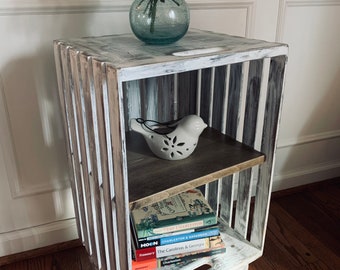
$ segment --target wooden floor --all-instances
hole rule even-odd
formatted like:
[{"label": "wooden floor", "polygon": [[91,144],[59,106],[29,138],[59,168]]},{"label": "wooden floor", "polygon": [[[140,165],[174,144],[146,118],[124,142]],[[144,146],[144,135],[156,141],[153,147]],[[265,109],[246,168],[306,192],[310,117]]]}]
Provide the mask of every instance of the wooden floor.
[{"label": "wooden floor", "polygon": [[336,270],[340,269],[340,179],[331,181],[326,185],[315,185],[304,191],[284,196],[277,197],[273,196],[270,208],[264,253],[264,255],[250,266],[248,270],[291,269],[325,269]]},{"label": "wooden floor", "polygon": [[[250,265],[249,270],[311,269],[315,270],[320,269],[325,269],[336,270],[340,269],[340,179],[328,181],[302,189],[274,194],[271,204],[268,225],[264,254],[262,257]],[[84,249],[73,244],[73,248],[56,252],[46,255],[11,263],[6,265],[0,266],[0,270],[91,270],[90,263]],[[15,257],[9,257],[7,262],[14,260]],[[21,254],[21,256],[31,257],[28,254]],[[0,257],[0,264],[5,262]]]}]

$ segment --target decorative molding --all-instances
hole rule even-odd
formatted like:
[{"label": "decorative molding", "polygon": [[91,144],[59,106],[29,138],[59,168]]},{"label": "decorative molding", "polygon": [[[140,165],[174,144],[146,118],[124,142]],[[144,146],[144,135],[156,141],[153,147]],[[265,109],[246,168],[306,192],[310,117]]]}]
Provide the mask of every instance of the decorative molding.
[{"label": "decorative molding", "polygon": [[254,5],[255,5],[255,1],[246,1],[230,2],[226,1],[204,2],[193,2],[187,1],[189,5],[191,10],[199,10],[220,9],[245,9],[246,11],[246,22],[245,37],[251,37],[253,33],[253,30],[255,14],[254,15],[255,10]]},{"label": "decorative molding", "polygon": [[308,184],[337,177],[340,175],[340,160],[336,160],[324,163],[314,164],[310,166],[303,167],[293,170],[285,172],[281,174],[274,175],[273,186],[273,191],[281,190],[290,188],[306,184]]},{"label": "decorative molding", "polygon": [[[53,0],[48,2],[28,1],[17,1],[13,3],[13,1],[7,1],[7,3],[1,3],[1,0],[0,1],[0,16],[36,15],[78,13],[101,13],[124,12],[128,12],[132,1],[118,1],[118,2],[110,0],[98,1],[79,1],[75,0],[69,1],[61,1]],[[256,1],[232,1],[234,2],[226,1],[199,1],[186,1],[190,7],[191,10],[228,9],[246,9],[247,16],[245,34],[248,38],[253,34],[254,16],[255,9],[254,6]]]},{"label": "decorative molding", "polygon": [[47,246],[46,246],[32,250],[13,254],[0,257],[0,266],[5,265],[16,263],[18,262],[27,260],[41,256],[45,256],[45,255],[63,251],[68,249],[82,247],[82,243],[80,239],[74,239],[76,240],[72,240]]},{"label": "decorative molding", "polygon": [[295,178],[299,176],[310,174],[318,173],[324,171],[334,169],[340,169],[340,160],[336,160],[332,162],[321,163],[317,164],[312,164],[311,166],[303,167],[280,174],[274,176],[276,182],[277,181],[281,181],[286,179]]},{"label": "decorative molding", "polygon": [[[2,3],[0,2],[0,16],[39,15],[63,14],[96,13],[128,12],[132,1],[120,1],[118,2],[106,0],[102,1],[79,1],[75,0],[69,1],[61,1],[53,0],[48,2],[26,1],[21,1]],[[191,10],[227,9],[246,9],[246,22],[245,37],[252,37],[254,23],[255,13],[254,15],[255,10],[254,6],[256,1],[242,0],[244,1],[215,1],[211,2],[201,1],[187,1]]]},{"label": "decorative molding", "polygon": [[23,176],[20,171],[14,149],[15,146],[12,140],[11,130],[11,126],[9,120],[5,97],[4,86],[2,82],[2,78],[0,73],[0,148],[0,152],[3,156],[5,171],[4,179],[8,182],[12,198],[17,198],[25,196],[30,196],[38,194],[51,192],[57,190],[65,189],[70,187],[69,179],[57,179],[54,181],[44,182],[36,185],[32,185],[27,189],[23,189],[20,183],[23,179]]},{"label": "decorative molding", "polygon": [[4,179],[8,182],[9,186],[10,186],[12,195],[16,194],[16,191],[20,190],[19,183],[18,179],[19,179],[17,163],[15,157],[13,149],[13,144],[11,138],[10,130],[8,120],[8,113],[4,93],[4,88],[1,73],[0,75],[0,154],[3,154],[3,158],[5,167],[5,171],[6,175],[3,175]]},{"label": "decorative molding", "polygon": [[[323,162],[315,163],[305,166],[301,166],[294,169],[283,171],[278,173],[274,175],[273,186],[273,191],[281,190],[312,183],[336,177],[340,175],[340,160],[332,160]],[[317,143],[319,142],[333,140],[340,140],[340,130],[335,130],[333,131],[319,133],[311,135],[302,136],[295,139],[290,139],[279,142],[278,146],[278,150],[290,147],[295,147],[300,145]],[[337,142],[333,142],[333,144],[337,145]]]},{"label": "decorative molding", "polygon": [[0,257],[29,250],[51,245],[76,239],[78,239],[77,227],[75,218],[70,218],[72,219],[61,220],[33,227],[27,228],[22,229],[9,232],[0,233]]},{"label": "decorative molding", "polygon": [[20,1],[3,3],[2,4],[0,0],[0,16],[28,15],[35,15],[56,14],[79,13],[99,13],[122,12],[126,12],[129,10],[131,3],[130,1],[119,1],[119,2],[107,0],[101,1],[79,1],[75,0],[67,1],[62,1],[54,0],[46,2],[36,1]]},{"label": "decorative molding", "polygon": [[333,139],[340,138],[340,130],[334,130],[332,131],[319,133],[311,135],[302,136],[295,138],[279,141],[277,148],[279,149],[284,148],[305,144],[318,142],[320,141],[329,140]]},{"label": "decorative molding", "polygon": [[277,23],[276,40],[278,42],[282,42],[283,38],[284,27],[285,23],[286,17],[287,8],[292,7],[310,7],[331,6],[338,6],[340,5],[340,1],[336,0],[280,0],[279,5],[278,19]]}]

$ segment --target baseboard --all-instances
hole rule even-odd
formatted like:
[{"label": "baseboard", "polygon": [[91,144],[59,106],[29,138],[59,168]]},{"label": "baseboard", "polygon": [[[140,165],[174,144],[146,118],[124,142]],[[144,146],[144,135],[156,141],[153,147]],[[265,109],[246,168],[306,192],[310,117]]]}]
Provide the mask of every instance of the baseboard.
[{"label": "baseboard", "polygon": [[50,223],[28,228],[4,233],[0,233],[0,266],[2,261],[1,257],[19,253],[56,244],[66,242],[72,240],[78,239],[78,235],[77,231],[76,222],[74,218],[70,219],[57,221]]},{"label": "baseboard", "polygon": [[286,172],[278,175],[274,175],[272,191],[276,192],[274,191],[284,190],[296,187],[310,184],[318,182],[329,179],[332,179],[340,176],[340,161],[334,161],[332,162],[317,164],[309,167],[299,168],[293,171]]},{"label": "baseboard", "polygon": [[0,258],[0,266],[11,264],[17,262],[31,259],[36,257],[43,256],[44,256],[69,249],[81,247],[82,245],[80,239],[74,239],[76,240],[72,240],[65,242],[59,243],[44,247],[31,250],[1,257]]}]

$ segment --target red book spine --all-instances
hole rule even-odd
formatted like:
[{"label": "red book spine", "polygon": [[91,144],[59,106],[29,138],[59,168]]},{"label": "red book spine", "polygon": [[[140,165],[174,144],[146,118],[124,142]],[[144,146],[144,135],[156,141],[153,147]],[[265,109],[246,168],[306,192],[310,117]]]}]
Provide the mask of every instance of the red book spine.
[{"label": "red book spine", "polygon": [[132,262],[132,270],[154,270],[158,268],[157,265],[157,259],[149,259],[151,260],[147,260],[138,262],[134,260]]},{"label": "red book spine", "polygon": [[156,247],[148,247],[150,248],[136,249],[135,253],[136,261],[151,259],[157,258],[156,257]]}]

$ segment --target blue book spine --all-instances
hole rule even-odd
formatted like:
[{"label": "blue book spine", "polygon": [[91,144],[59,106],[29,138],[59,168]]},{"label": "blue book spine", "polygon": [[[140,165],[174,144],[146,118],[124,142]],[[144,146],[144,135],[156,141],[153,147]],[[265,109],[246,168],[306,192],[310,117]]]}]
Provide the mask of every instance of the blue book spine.
[{"label": "blue book spine", "polygon": [[187,232],[186,232],[182,234],[177,234],[169,236],[162,237],[157,239],[148,240],[144,240],[138,241],[138,245],[137,243],[138,248],[146,248],[171,244],[194,240],[213,236],[217,236],[221,233],[219,233],[219,229],[218,227],[214,227],[214,228],[202,230],[203,231]]},{"label": "blue book spine", "polygon": [[171,236],[162,238],[160,238],[160,245],[165,245],[182,242],[194,240],[208,237],[215,236],[219,235],[219,229],[217,228],[213,228],[215,229],[210,229],[208,230],[195,232],[178,235]]}]

